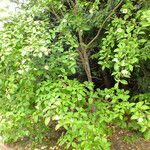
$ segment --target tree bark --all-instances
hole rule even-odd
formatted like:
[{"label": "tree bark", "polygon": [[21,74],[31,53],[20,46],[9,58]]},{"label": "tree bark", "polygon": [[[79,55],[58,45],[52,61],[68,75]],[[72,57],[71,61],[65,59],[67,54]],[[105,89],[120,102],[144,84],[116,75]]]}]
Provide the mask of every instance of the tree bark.
[{"label": "tree bark", "polygon": [[92,78],[90,66],[88,55],[86,49],[84,49],[84,48],[80,46],[78,49],[79,54],[82,62],[83,67],[86,73],[88,81],[91,82],[92,82]]}]

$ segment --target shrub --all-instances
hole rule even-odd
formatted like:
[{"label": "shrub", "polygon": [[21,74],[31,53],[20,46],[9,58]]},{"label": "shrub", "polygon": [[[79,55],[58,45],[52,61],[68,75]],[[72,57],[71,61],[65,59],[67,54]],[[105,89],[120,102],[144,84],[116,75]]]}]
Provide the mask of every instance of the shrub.
[{"label": "shrub", "polygon": [[144,2],[132,0],[108,1],[103,2],[98,0],[94,1],[80,0],[75,1],[65,0],[67,1],[48,0],[35,2],[31,0],[17,16],[12,17],[5,25],[3,30],[0,31],[0,104],[0,113],[1,117],[0,132],[4,137],[5,141],[14,142],[26,136],[42,142],[47,136],[46,132],[50,132],[50,127],[52,123],[56,124],[55,129],[63,128],[64,132],[58,141],[60,145],[65,145],[74,149],[110,149],[110,143],[107,137],[111,136],[111,125],[116,125],[124,128],[133,129],[142,132],[148,140],[149,136],[149,84],[143,83],[142,77],[148,82],[149,78],[149,54],[149,39],[148,30],[150,26],[149,21],[149,10],[144,10]]}]

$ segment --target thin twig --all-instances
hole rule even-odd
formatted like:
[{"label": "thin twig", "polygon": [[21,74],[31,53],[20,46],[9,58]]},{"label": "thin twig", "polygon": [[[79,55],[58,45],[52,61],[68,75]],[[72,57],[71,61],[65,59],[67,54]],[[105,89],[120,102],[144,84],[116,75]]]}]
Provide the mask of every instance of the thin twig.
[{"label": "thin twig", "polygon": [[111,10],[110,14],[109,14],[102,24],[98,31],[96,35],[87,45],[87,47],[91,47],[89,46],[97,39],[100,34],[101,31],[103,27],[107,21],[112,15],[117,8],[121,5],[124,0],[121,0],[116,6],[113,10]]},{"label": "thin twig", "polygon": [[96,79],[101,81],[103,79],[101,79],[97,77],[92,76],[93,79]]}]

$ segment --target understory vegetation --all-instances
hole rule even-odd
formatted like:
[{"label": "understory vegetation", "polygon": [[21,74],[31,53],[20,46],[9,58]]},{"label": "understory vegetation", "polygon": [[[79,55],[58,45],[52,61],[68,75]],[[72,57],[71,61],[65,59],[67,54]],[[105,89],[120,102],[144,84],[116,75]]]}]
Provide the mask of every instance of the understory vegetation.
[{"label": "understory vegetation", "polygon": [[109,138],[111,135],[111,126],[115,126],[142,133],[146,139],[150,139],[150,134],[149,130],[150,126],[150,48],[150,5],[148,0],[30,0],[18,14],[12,17],[5,23],[4,27],[0,32],[0,133],[6,142],[14,142],[25,137],[29,137],[34,141],[42,142],[51,131],[51,127],[55,125],[56,130],[63,129],[62,134],[57,143],[71,149],[86,150],[109,150],[111,145]]}]

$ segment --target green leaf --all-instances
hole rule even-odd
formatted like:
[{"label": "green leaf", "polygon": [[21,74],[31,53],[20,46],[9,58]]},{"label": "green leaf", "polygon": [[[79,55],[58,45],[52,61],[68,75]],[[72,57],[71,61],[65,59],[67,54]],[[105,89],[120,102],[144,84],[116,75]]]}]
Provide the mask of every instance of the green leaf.
[{"label": "green leaf", "polygon": [[141,132],[145,132],[147,128],[147,126],[142,126],[141,131]]},{"label": "green leaf", "polygon": [[93,98],[89,98],[88,100],[89,104],[92,104],[93,102]]},{"label": "green leaf", "polygon": [[129,84],[128,83],[126,80],[120,80],[121,83],[125,85]]},{"label": "green leaf", "polygon": [[144,105],[140,108],[143,110],[149,110],[150,108],[149,106],[145,105]]},{"label": "green leaf", "polygon": [[74,142],[72,142],[72,147],[77,148],[77,144]]},{"label": "green leaf", "polygon": [[55,130],[58,130],[62,125],[61,124],[57,124],[55,128]]},{"label": "green leaf", "polygon": [[136,115],[132,115],[131,120],[132,120],[140,118]]},{"label": "green leaf", "polygon": [[34,116],[33,117],[34,120],[37,124],[38,120],[38,115],[36,115]]},{"label": "green leaf", "polygon": [[114,69],[115,71],[119,71],[119,65],[116,63],[115,62]]},{"label": "green leaf", "polygon": [[144,137],[146,140],[150,140],[150,131],[145,131],[144,133]]},{"label": "green leaf", "polygon": [[75,68],[73,67],[72,66],[71,71],[74,75],[76,72]]},{"label": "green leaf", "polygon": [[48,125],[50,121],[50,117],[46,117],[48,118],[45,118],[45,125],[47,126]]}]

